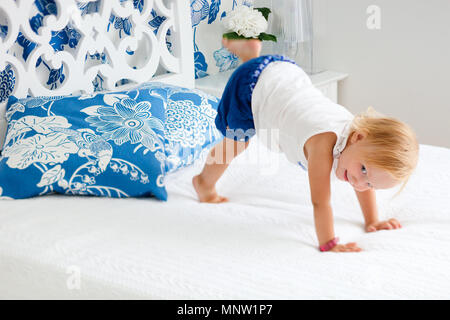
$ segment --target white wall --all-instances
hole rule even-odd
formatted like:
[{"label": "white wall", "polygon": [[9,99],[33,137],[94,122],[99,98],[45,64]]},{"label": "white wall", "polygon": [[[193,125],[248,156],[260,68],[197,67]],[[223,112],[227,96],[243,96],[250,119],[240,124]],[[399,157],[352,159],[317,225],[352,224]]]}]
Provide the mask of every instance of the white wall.
[{"label": "white wall", "polygon": [[[340,103],[356,114],[371,106],[381,112],[398,118],[410,124],[415,130],[421,143],[450,147],[450,0],[314,0],[314,24],[316,39],[316,60],[321,67],[348,73],[349,77],[341,83],[339,92],[340,96]],[[369,30],[365,24],[369,15],[365,12],[370,5],[377,5],[381,11],[381,30]]]}]

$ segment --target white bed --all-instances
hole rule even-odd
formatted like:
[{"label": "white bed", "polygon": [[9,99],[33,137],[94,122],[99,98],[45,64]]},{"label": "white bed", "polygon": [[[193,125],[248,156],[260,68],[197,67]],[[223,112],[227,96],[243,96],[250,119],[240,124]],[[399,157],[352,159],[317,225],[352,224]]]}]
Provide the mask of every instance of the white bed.
[{"label": "white bed", "polygon": [[[70,298],[216,299],[448,299],[450,291],[450,196],[450,149],[422,145],[419,166],[404,191],[392,200],[395,190],[378,192],[381,218],[395,217],[404,225],[401,230],[364,233],[363,220],[354,194],[348,184],[333,180],[333,203],[336,232],[343,242],[355,241],[365,250],[360,253],[335,254],[318,252],[306,173],[291,164],[281,155],[270,152],[254,138],[248,150],[236,159],[218,184],[218,190],[231,199],[229,203],[217,205],[198,203],[191,182],[192,176],[201,170],[203,159],[167,178],[168,202],[162,202],[152,199],[121,199],[51,196],[12,201],[0,201],[0,298]],[[193,83],[192,53],[181,50],[190,42],[185,40],[179,48],[181,56],[175,77],[165,79],[173,83]],[[185,26],[189,23],[188,9],[185,0],[174,0],[177,16]],[[34,87],[34,94],[45,92],[30,81],[20,92],[24,93],[27,86]]]},{"label": "white bed", "polygon": [[[16,201],[1,201],[0,209],[0,298],[129,298],[172,299],[448,299],[450,291],[450,203],[449,199],[450,177],[447,165],[450,161],[450,149],[422,145],[418,169],[403,192],[392,200],[395,190],[379,193],[381,216],[397,218],[404,225],[401,230],[364,233],[361,213],[351,188],[340,181],[333,181],[333,202],[336,231],[343,241],[357,241],[364,252],[346,254],[320,253],[317,249],[306,174],[290,163],[282,156],[274,155],[253,139],[248,153],[238,157],[218,185],[220,192],[230,197],[230,203],[217,205],[197,203],[191,183],[192,176],[201,169],[202,159],[192,167],[174,174],[167,183],[170,200],[166,203],[151,199],[116,199],[52,196]],[[280,162],[273,162],[274,174],[262,175],[269,167],[263,163],[257,164],[249,154],[259,154],[263,160],[272,155]]]}]

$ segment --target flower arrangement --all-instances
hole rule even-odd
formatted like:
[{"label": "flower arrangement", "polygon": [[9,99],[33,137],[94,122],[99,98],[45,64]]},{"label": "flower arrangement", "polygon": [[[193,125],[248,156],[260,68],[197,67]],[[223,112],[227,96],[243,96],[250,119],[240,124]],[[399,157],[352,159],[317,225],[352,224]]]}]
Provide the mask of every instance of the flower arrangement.
[{"label": "flower arrangement", "polygon": [[223,21],[224,27],[230,31],[222,35],[227,39],[258,39],[262,41],[267,40],[276,42],[277,39],[275,35],[265,33],[268,27],[268,18],[271,11],[269,8],[251,8],[245,5],[241,5],[227,15],[227,16]]}]

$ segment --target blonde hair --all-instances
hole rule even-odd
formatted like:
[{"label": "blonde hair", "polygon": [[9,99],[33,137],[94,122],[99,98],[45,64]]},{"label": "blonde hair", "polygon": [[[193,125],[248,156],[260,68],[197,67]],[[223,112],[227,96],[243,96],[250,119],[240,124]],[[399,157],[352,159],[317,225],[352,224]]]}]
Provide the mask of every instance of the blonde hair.
[{"label": "blonde hair", "polygon": [[351,123],[350,134],[358,132],[363,134],[367,143],[362,151],[362,155],[365,161],[370,165],[386,171],[395,179],[403,183],[400,191],[403,189],[416,166],[418,161],[418,157],[419,145],[415,134],[411,128],[406,124],[393,118],[387,117],[377,112],[370,106],[365,113],[357,115]]}]

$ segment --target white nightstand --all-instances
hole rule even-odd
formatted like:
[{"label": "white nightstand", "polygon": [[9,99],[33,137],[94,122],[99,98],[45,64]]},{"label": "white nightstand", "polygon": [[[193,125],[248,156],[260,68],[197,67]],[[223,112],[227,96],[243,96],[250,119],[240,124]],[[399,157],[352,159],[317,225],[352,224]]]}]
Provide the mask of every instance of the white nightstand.
[{"label": "white nightstand", "polygon": [[[344,79],[348,76],[347,74],[333,71],[324,71],[310,76],[312,83],[328,97],[334,102],[338,104],[338,82]],[[217,74],[198,79],[195,82],[196,88],[218,97],[221,97],[224,89],[229,78],[234,70],[228,70],[230,71],[221,72]]]}]

